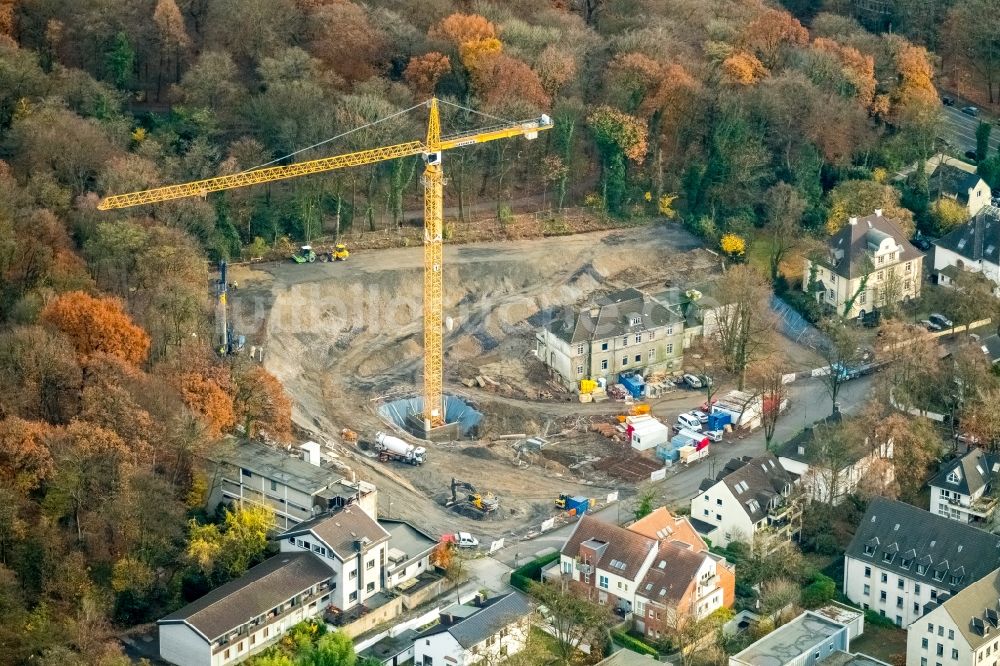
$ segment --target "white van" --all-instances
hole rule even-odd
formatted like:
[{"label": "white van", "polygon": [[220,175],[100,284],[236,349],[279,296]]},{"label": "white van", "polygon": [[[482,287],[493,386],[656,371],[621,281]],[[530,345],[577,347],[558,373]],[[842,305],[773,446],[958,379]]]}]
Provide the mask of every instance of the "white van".
[{"label": "white van", "polygon": [[690,429],[696,432],[700,432],[703,430],[702,423],[696,415],[688,413],[682,413],[677,418],[677,425],[681,427]]}]

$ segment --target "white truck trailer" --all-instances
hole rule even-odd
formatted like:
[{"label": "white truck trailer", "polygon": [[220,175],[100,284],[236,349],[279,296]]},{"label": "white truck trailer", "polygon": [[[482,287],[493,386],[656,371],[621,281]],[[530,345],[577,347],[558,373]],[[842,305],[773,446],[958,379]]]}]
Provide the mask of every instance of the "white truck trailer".
[{"label": "white truck trailer", "polygon": [[413,465],[422,465],[425,459],[426,448],[412,445],[397,437],[381,432],[377,432],[375,440],[375,449],[382,459],[389,460],[398,460]]}]

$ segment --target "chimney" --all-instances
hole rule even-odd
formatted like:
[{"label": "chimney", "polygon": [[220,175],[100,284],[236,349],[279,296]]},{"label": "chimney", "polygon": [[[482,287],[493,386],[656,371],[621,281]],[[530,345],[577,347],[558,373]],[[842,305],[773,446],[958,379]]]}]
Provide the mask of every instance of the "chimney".
[{"label": "chimney", "polygon": [[590,309],[590,315],[595,318],[599,316],[600,310],[601,309],[597,306],[592,306]]},{"label": "chimney", "polygon": [[857,225],[858,219],[856,216],[853,216],[849,218],[849,224],[853,226]]},{"label": "chimney", "polygon": [[300,449],[302,450],[305,461],[316,466],[321,466],[320,453],[320,446],[317,442],[309,441],[300,445]]},{"label": "chimney", "polygon": [[882,217],[883,211],[881,208],[877,208],[876,210],[875,208],[875,216],[878,217]]}]

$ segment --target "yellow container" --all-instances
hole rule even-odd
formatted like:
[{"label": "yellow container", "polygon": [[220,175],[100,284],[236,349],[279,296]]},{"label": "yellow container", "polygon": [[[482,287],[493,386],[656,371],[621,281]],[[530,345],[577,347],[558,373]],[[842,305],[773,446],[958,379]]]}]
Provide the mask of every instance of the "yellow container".
[{"label": "yellow container", "polygon": [[596,381],[588,379],[580,380],[580,387],[579,392],[582,394],[588,394],[593,392],[597,386]]}]

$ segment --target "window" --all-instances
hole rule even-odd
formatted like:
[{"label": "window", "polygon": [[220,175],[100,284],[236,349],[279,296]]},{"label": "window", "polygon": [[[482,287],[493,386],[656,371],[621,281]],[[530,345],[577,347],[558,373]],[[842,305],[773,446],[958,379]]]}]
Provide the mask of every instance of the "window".
[{"label": "window", "polygon": [[357,591],[354,591],[350,593],[349,598],[349,602],[353,602],[357,601],[358,595]]},{"label": "window", "polygon": [[863,305],[866,303],[867,299],[867,292],[863,292],[859,295],[858,300],[859,304]]},{"label": "window", "polygon": [[933,623],[928,623],[928,627],[927,631],[930,633],[933,633],[934,631],[934,627]]},{"label": "window", "polygon": [[941,637],[945,636],[944,635],[944,629],[943,625],[939,625],[937,628],[937,635]]},{"label": "window", "polygon": [[902,609],[904,606],[904,602],[902,597],[897,596],[896,605],[897,608]]},{"label": "window", "polygon": [[[883,255],[882,255],[878,257],[878,264],[881,265],[883,264],[885,260],[885,256]],[[881,280],[881,275],[879,277]]]},{"label": "window", "polygon": [[708,509],[704,509],[703,513],[704,513],[705,516],[709,516],[710,515],[710,511]]},{"label": "window", "polygon": [[871,577],[871,567],[867,566],[865,568],[864,575],[867,579]]},{"label": "window", "polygon": [[832,301],[835,300],[835,294],[834,290],[830,289],[828,292],[827,297],[828,295],[828,300]]},{"label": "window", "polygon": [[641,323],[641,317],[639,316],[632,316],[630,320],[630,324],[633,325],[637,325]]},{"label": "window", "polygon": [[607,342],[603,342],[601,345],[601,350],[604,351],[608,351],[609,347],[609,343]]},{"label": "window", "polygon": [[942,581],[945,575],[943,570],[936,570],[933,575],[935,581]]},{"label": "window", "polygon": [[884,271],[881,270],[877,272],[876,280],[877,279],[878,281],[882,281],[884,276]]},{"label": "window", "polygon": [[634,358],[636,363],[640,363],[641,361],[641,354],[636,354]]},{"label": "window", "polygon": [[655,338],[655,330],[652,330],[648,332],[648,334],[647,339],[651,341]]},{"label": "window", "polygon": [[899,578],[897,582],[897,588],[901,590],[905,588],[905,582],[903,578]]},{"label": "window", "polygon": [[249,469],[241,468],[241,475],[249,478],[252,477],[252,473]]},{"label": "window", "polygon": [[954,630],[950,629],[948,631],[948,636],[949,640],[954,640]]},{"label": "window", "polygon": [[366,565],[366,569],[368,570],[372,570],[375,566],[375,560],[373,559],[369,561],[368,561]]},{"label": "window", "polygon": [[577,348],[577,355],[581,355],[585,353],[585,345],[583,344],[579,344]]},{"label": "window", "polygon": [[609,585],[609,581],[607,576],[601,575],[599,578],[599,585],[601,588],[608,589]]},{"label": "window", "polygon": [[865,583],[863,590],[863,594],[867,596],[868,595],[870,595],[870,585],[866,584]]},{"label": "window", "polygon": [[885,602],[887,599],[887,594],[884,590],[880,592],[880,601]]},{"label": "window", "polygon": [[357,570],[355,569],[350,572],[349,577],[350,580],[353,580],[357,578]]},{"label": "window", "polygon": [[904,282],[904,290],[908,291],[910,290],[912,285],[912,281],[910,279],[906,279]]},{"label": "window", "polygon": [[622,363],[621,363],[623,367],[628,365],[628,358],[629,357],[626,356],[622,357]]},{"label": "window", "polygon": [[576,367],[576,371],[577,375],[582,375],[584,372],[584,367],[583,365],[579,365]]},{"label": "window", "polygon": [[622,344],[623,346],[627,346],[628,344],[628,336],[624,336],[622,340]]},{"label": "window", "polygon": [[[905,558],[901,559],[900,566],[905,569],[910,569],[912,563],[912,559],[908,559]],[[902,579],[900,579],[900,583],[902,583]]]},{"label": "window", "polygon": [[717,505],[721,506],[723,503],[721,498],[716,499]]},{"label": "window", "polygon": [[603,370],[607,370],[608,368],[608,361],[609,360],[605,359],[601,361],[601,369]]},{"label": "window", "polygon": [[656,356],[655,351],[655,349],[650,349],[647,354],[648,362],[652,362],[655,361]]},{"label": "window", "polygon": [[265,627],[263,631],[263,636],[264,638],[268,638],[269,634],[269,627]]},{"label": "window", "polygon": [[369,582],[366,587],[366,591],[370,593],[374,591],[375,587],[375,583],[373,582]]},{"label": "window", "polygon": [[640,344],[642,341],[642,336],[641,334],[637,334],[636,336],[635,334],[635,342],[636,344]]},{"label": "window", "polygon": [[666,346],[666,353],[668,354],[672,354],[673,352],[673,343],[668,343]]},{"label": "window", "polygon": [[917,567],[916,572],[921,575],[925,574],[926,570],[926,566],[922,565],[923,564],[918,564]]},{"label": "window", "polygon": [[884,573],[881,573],[880,579],[882,583],[887,583],[888,578],[886,573],[882,572]]},{"label": "window", "polygon": [[252,648],[256,643],[256,634],[252,634],[249,640],[249,644]]},{"label": "window", "polygon": [[958,659],[958,651],[956,648],[952,648],[951,653],[951,657],[954,661]]},{"label": "window", "polygon": [[905,273],[909,274],[910,273],[912,272],[912,262],[907,262],[905,265]]},{"label": "window", "polygon": [[716,520],[721,521],[722,519],[722,518],[721,514],[716,514]]},{"label": "window", "polygon": [[921,645],[922,649],[927,649],[928,647],[928,639],[925,637],[921,639]]},{"label": "window", "polygon": [[230,659],[230,649],[226,649],[224,653],[224,659],[226,660]]},{"label": "window", "polygon": [[918,602],[914,602],[913,605],[913,612],[918,615],[920,611],[920,607]]},{"label": "window", "polygon": [[673,325],[669,325],[666,330],[666,334],[669,335],[673,335],[674,333],[674,327]]},{"label": "window", "polygon": [[937,643],[936,646],[936,656],[943,656],[944,652],[944,648],[942,643]]}]

